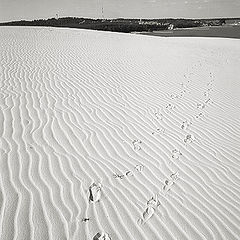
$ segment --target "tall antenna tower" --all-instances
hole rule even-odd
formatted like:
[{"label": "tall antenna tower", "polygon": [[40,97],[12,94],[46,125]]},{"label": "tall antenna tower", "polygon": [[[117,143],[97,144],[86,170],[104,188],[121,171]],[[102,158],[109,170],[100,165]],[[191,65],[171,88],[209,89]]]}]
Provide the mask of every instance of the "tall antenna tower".
[{"label": "tall antenna tower", "polygon": [[104,13],[103,0],[102,1],[102,19],[104,19]]},{"label": "tall antenna tower", "polygon": [[100,16],[100,18],[104,19],[104,11],[103,0],[98,0],[98,4],[99,4],[97,8],[98,10],[97,11],[101,10],[99,11],[101,11]]}]

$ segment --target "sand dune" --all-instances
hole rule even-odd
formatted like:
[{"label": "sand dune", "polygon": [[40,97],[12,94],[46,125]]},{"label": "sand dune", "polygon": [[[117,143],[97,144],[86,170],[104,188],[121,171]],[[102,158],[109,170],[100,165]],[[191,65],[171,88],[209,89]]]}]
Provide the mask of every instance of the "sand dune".
[{"label": "sand dune", "polygon": [[0,169],[0,240],[16,239],[23,240],[103,239],[122,240],[186,240],[234,240],[240,239],[240,60],[240,40],[196,38],[164,38],[82,30],[21,27],[0,27],[0,76],[1,80],[0,113],[1,148]]}]

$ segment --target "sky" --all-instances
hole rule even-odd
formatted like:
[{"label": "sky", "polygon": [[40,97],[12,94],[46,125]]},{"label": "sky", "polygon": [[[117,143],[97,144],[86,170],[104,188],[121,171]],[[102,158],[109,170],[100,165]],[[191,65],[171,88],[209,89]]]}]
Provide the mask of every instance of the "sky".
[{"label": "sky", "polygon": [[0,0],[0,22],[16,20],[24,20],[45,19],[55,17],[57,13],[59,17],[71,16],[80,17],[102,18],[102,5],[104,10],[104,18],[117,18],[121,17],[128,18],[200,18],[235,17],[240,17],[240,0]]}]

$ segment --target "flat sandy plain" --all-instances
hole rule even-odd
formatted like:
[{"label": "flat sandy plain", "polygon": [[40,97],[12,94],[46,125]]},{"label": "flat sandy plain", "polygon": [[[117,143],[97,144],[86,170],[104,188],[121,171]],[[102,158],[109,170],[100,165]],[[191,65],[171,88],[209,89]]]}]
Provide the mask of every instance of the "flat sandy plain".
[{"label": "flat sandy plain", "polygon": [[70,29],[19,27],[0,27],[0,141],[0,240],[47,240],[90,240],[94,239],[133,240],[240,240],[240,51],[240,40],[213,38],[166,38],[138,35]]}]

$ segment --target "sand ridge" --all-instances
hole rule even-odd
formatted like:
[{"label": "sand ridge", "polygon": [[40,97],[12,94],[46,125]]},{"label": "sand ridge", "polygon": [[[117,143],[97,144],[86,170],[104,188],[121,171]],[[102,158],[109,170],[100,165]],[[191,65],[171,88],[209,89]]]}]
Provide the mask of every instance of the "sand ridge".
[{"label": "sand ridge", "polygon": [[0,239],[6,240],[13,239],[79,239],[83,240],[102,239],[154,240],[159,239],[210,239],[240,239],[240,181],[239,177],[240,137],[240,80],[239,60],[240,40],[227,39],[185,38],[164,38],[83,30],[77,30],[33,27],[0,27],[1,46],[0,71],[1,84],[0,111],[1,152],[0,165]]}]

